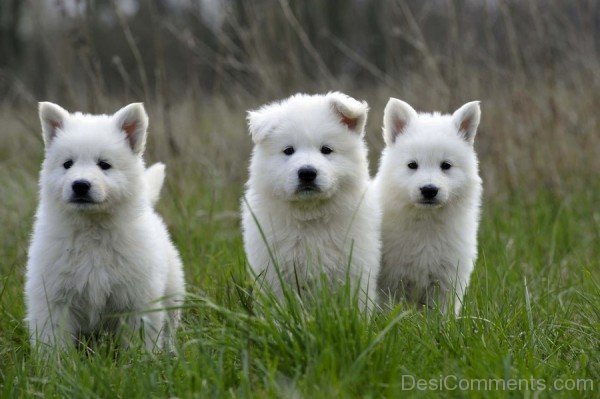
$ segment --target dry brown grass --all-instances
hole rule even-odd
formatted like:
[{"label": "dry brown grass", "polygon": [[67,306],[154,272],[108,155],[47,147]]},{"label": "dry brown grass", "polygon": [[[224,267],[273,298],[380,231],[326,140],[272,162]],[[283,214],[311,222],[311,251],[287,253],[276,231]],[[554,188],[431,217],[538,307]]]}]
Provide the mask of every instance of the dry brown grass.
[{"label": "dry brown grass", "polygon": [[[597,50],[595,21],[600,11],[593,1],[564,2],[531,0],[526,2],[501,1],[482,4],[457,1],[420,3],[415,1],[348,3],[280,0],[255,2],[231,1],[223,9],[221,28],[211,31],[197,13],[178,14],[159,9],[154,1],[143,2],[138,17],[126,18],[112,2],[87,2],[87,11],[75,18],[59,14],[59,27],[45,25],[41,3],[30,8],[27,17],[40,27],[24,38],[21,58],[0,67],[0,88],[6,92],[1,106],[2,134],[0,152],[3,167],[36,170],[42,152],[35,104],[39,100],[54,100],[73,110],[111,113],[126,102],[145,100],[150,113],[152,133],[149,158],[167,162],[172,184],[184,191],[189,172],[216,187],[240,187],[245,178],[247,158],[251,147],[245,124],[245,110],[298,91],[315,92],[338,90],[368,101],[371,107],[367,138],[370,146],[373,173],[383,143],[380,134],[383,107],[390,96],[402,98],[420,110],[451,111],[466,101],[482,100],[483,117],[477,144],[487,196],[498,197],[548,190],[561,195],[590,186],[600,166],[600,136],[598,132],[600,101],[600,58]],[[100,14],[113,15],[113,26],[104,24]]]}]

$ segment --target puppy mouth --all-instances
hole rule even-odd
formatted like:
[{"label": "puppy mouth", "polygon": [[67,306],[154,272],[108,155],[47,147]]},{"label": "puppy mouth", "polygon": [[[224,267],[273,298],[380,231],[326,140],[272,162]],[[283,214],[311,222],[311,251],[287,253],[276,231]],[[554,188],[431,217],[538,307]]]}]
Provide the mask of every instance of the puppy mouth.
[{"label": "puppy mouth", "polygon": [[296,190],[296,194],[304,196],[305,195],[313,195],[321,192],[322,190],[317,186],[313,184],[299,184]]},{"label": "puppy mouth", "polygon": [[69,201],[69,203],[77,205],[97,205],[98,203],[89,197],[85,196],[84,197],[80,196],[75,196],[77,197],[72,197]]},{"label": "puppy mouth", "polygon": [[421,199],[421,200],[416,203],[424,207],[437,207],[442,205],[442,204],[439,200],[433,199]]}]

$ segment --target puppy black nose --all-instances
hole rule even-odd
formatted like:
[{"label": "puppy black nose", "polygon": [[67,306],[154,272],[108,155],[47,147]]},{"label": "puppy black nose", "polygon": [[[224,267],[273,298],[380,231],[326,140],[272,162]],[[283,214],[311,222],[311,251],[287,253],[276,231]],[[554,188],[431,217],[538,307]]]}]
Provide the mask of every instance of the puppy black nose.
[{"label": "puppy black nose", "polygon": [[438,187],[437,187],[433,185],[425,185],[427,186],[420,187],[420,189],[422,196],[426,199],[431,199],[435,198],[438,192]]},{"label": "puppy black nose", "polygon": [[87,195],[91,187],[91,183],[89,181],[85,180],[77,180],[73,182],[72,187],[73,192],[78,196],[82,196]]},{"label": "puppy black nose", "polygon": [[317,171],[314,167],[310,166],[304,166],[298,170],[298,176],[299,180],[303,183],[310,183],[314,181],[316,179],[317,175]]}]

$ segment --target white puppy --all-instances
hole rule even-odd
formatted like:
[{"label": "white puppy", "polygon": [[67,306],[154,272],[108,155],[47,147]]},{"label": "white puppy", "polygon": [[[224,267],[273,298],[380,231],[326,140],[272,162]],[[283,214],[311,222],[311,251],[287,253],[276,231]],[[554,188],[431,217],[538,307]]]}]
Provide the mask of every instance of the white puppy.
[{"label": "white puppy", "polygon": [[375,184],[382,206],[383,215],[382,232],[382,269],[377,281],[384,301],[395,300],[405,297],[411,301],[428,306],[438,305],[442,311],[446,311],[448,304],[453,302],[455,313],[459,312],[477,254],[477,233],[479,221],[482,186],[478,171],[478,161],[473,145],[480,118],[479,102],[467,103],[451,115],[417,113],[408,103],[392,98],[386,106],[384,116],[384,139],[386,144]]},{"label": "white puppy", "polygon": [[367,295],[370,302],[376,299],[376,277],[379,271],[380,253],[380,210],[372,191],[367,162],[367,150],[363,139],[368,110],[367,104],[337,92],[324,95],[297,94],[283,101],[270,104],[248,114],[249,128],[254,144],[244,202],[242,206],[244,242],[248,260],[255,274],[262,277],[279,296],[283,293],[281,283],[288,283],[293,290],[311,288],[323,275],[331,283],[345,283],[347,275],[352,286],[360,288],[363,306]]},{"label": "white puppy", "polygon": [[183,270],[179,255],[171,241],[164,223],[153,209],[153,202],[157,201],[164,178],[164,165],[156,164],[146,171],[142,157],[146,139],[148,120],[143,104],[130,104],[111,116],[101,115],[70,114],[58,105],[40,102],[39,112],[46,151],[40,177],[40,198],[29,255],[25,292],[27,308],[27,317],[32,343],[63,346],[73,342],[80,336],[93,335],[102,331],[121,332],[124,339],[143,327],[146,348],[170,345],[181,311],[169,308],[180,305],[184,294]]}]

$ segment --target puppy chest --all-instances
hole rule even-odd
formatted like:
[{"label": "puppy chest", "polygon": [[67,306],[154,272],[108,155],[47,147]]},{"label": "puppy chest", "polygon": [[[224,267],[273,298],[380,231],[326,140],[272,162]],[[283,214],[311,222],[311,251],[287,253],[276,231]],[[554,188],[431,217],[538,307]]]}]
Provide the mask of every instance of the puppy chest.
[{"label": "puppy chest", "polygon": [[126,286],[132,284],[135,280],[128,260],[117,252],[104,246],[94,246],[91,242],[90,245],[74,247],[67,249],[61,266],[60,280],[67,295],[79,300],[83,306],[98,308],[104,308],[110,296],[117,294],[121,296],[120,291],[127,292]]},{"label": "puppy chest", "polygon": [[397,273],[415,282],[419,285],[426,286],[431,283],[442,282],[448,280],[450,276],[456,273],[459,256],[455,254],[456,250],[442,242],[434,240],[419,240],[412,237],[399,242],[389,243],[386,246],[384,256],[389,267],[397,268]]},{"label": "puppy chest", "polygon": [[338,240],[332,239],[331,235],[325,235],[307,232],[305,234],[299,235],[292,239],[281,241],[278,246],[278,253],[287,266],[298,268],[306,272],[315,271],[322,267],[326,270],[341,268],[340,264],[347,264],[351,251],[351,245],[346,245]]},{"label": "puppy chest", "polygon": [[110,329],[117,326],[119,318],[128,313],[135,310],[129,297],[121,289],[114,289],[108,293],[104,292],[94,292],[90,290],[73,295],[69,304],[70,312],[76,321],[79,328],[82,332],[91,332],[99,328]]},{"label": "puppy chest", "polygon": [[83,265],[73,277],[68,303],[72,314],[75,318],[82,332],[90,332],[98,328],[109,329],[117,325],[118,318],[123,314],[134,310],[134,292],[128,284],[124,284],[120,279],[118,274],[103,265]]}]

